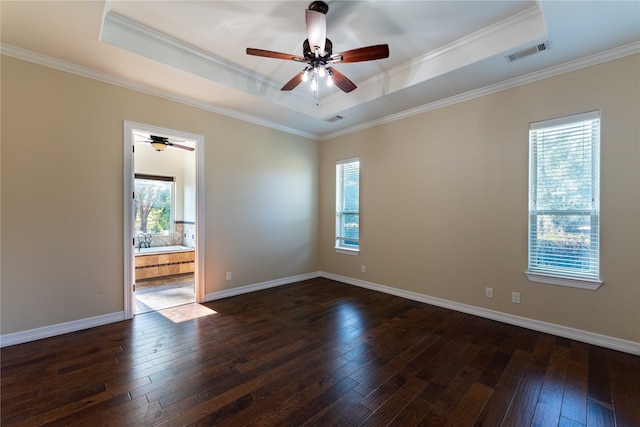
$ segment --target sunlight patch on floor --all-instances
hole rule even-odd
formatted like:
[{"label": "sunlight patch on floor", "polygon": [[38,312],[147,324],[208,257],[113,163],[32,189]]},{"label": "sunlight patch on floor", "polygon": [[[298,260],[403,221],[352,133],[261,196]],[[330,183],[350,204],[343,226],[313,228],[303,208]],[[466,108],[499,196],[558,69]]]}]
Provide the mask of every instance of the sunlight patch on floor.
[{"label": "sunlight patch on floor", "polygon": [[180,323],[199,318],[208,316],[213,314],[217,314],[217,312],[203,305],[195,303],[191,303],[156,311],[156,312],[174,323]]},{"label": "sunlight patch on floor", "polygon": [[136,301],[136,314],[140,314],[152,311],[156,311],[180,305],[196,302],[195,293],[194,278],[193,274],[169,277],[152,280],[148,280],[136,283],[135,299]]}]

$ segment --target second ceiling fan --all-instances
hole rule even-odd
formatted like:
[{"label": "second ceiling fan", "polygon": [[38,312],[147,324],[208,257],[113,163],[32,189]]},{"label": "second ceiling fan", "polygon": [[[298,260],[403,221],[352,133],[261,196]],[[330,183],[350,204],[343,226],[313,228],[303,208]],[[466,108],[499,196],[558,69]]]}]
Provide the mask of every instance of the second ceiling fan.
[{"label": "second ceiling fan", "polygon": [[247,48],[246,53],[250,55],[287,60],[291,60],[307,64],[304,70],[297,74],[282,87],[282,91],[290,91],[304,81],[311,80],[312,90],[316,91],[319,78],[326,77],[329,84],[333,84],[346,93],[350,92],[357,87],[352,81],[330,65],[337,63],[361,62],[386,58],[389,56],[389,48],[387,44],[369,46],[333,54],[332,49],[332,42],[326,38],[326,14],[329,8],[324,1],[313,1],[305,12],[306,24],[308,37],[303,44],[303,56],[289,54],[260,49]]},{"label": "second ceiling fan", "polygon": [[134,142],[149,143],[157,151],[164,151],[168,147],[172,147],[181,149],[183,150],[192,151],[196,150],[194,148],[186,145],[176,143],[175,141],[182,142],[186,141],[179,141],[172,138],[161,136],[147,134],[135,132],[134,135]]}]

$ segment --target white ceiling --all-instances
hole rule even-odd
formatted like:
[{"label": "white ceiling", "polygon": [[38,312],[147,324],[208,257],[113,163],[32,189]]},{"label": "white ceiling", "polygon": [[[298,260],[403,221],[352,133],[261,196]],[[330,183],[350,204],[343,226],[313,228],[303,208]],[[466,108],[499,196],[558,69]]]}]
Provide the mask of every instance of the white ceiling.
[{"label": "white ceiling", "polygon": [[[10,1],[0,1],[2,53],[156,94],[315,139],[324,139],[470,96],[574,69],[640,51],[640,1],[482,1],[328,1],[327,37],[333,41],[334,53],[375,44],[389,43],[390,58],[375,61],[334,65],[359,87],[349,94],[321,85],[317,100],[305,82],[289,93],[280,91],[280,87],[304,68],[301,63],[246,55],[245,48],[250,47],[300,55],[306,34],[304,12],[310,1]],[[504,56],[548,40],[550,49],[511,63]],[[334,122],[326,121],[339,115],[345,118]]]}]

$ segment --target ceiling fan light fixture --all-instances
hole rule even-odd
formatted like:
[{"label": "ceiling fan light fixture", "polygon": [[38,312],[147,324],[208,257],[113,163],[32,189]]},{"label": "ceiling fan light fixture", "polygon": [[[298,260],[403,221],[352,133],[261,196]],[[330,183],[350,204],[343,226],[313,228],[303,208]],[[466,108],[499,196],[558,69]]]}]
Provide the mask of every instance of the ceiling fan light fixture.
[{"label": "ceiling fan light fixture", "polygon": [[249,55],[300,62],[308,64],[305,69],[297,74],[281,87],[281,91],[291,91],[301,83],[311,80],[311,90],[316,93],[317,104],[318,79],[327,77],[327,86],[334,85],[346,94],[352,91],[358,87],[343,74],[327,65],[339,62],[348,63],[370,61],[389,57],[389,46],[385,44],[374,45],[353,49],[339,53],[333,55],[333,44],[326,36],[326,20],[325,15],[329,8],[326,2],[320,1],[313,1],[305,12],[305,17],[308,37],[303,41],[303,56],[294,55],[262,49],[247,48],[245,52]]},{"label": "ceiling fan light fixture", "polygon": [[163,151],[165,150],[167,146],[165,143],[157,141],[153,141],[152,143],[151,141],[151,146],[157,151]]}]

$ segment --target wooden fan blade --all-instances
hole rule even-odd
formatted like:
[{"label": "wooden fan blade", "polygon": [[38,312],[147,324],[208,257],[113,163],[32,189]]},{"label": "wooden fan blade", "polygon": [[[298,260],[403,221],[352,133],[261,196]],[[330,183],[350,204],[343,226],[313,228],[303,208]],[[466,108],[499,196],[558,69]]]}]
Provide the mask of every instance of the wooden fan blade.
[{"label": "wooden fan blade", "polygon": [[265,57],[279,59],[288,60],[292,60],[300,62],[306,62],[305,58],[295,55],[266,50],[261,49],[247,48],[246,51],[247,54],[250,55]]},{"label": "wooden fan blade", "polygon": [[304,72],[303,71],[297,74],[280,89],[283,91],[288,91],[292,90],[299,85],[302,81],[303,74]]},{"label": "wooden fan blade", "polygon": [[178,148],[190,151],[194,151],[195,150],[194,148],[182,145],[169,142],[167,145]]},{"label": "wooden fan blade", "polygon": [[342,59],[335,62],[341,62],[345,63],[352,62],[360,62],[381,59],[389,57],[389,48],[387,44],[382,44],[380,45],[375,45],[351,50],[332,55],[332,57],[342,57]]},{"label": "wooden fan blade", "polygon": [[308,34],[308,39],[312,52],[315,52],[314,48],[319,46],[319,52],[322,57],[325,51],[326,29],[326,17],[324,13],[318,11],[306,9],[305,12],[306,25]]},{"label": "wooden fan blade", "polygon": [[332,67],[327,67],[331,74],[334,84],[339,88],[346,93],[348,93],[358,87],[344,75]]}]

